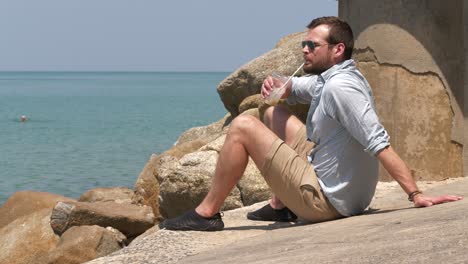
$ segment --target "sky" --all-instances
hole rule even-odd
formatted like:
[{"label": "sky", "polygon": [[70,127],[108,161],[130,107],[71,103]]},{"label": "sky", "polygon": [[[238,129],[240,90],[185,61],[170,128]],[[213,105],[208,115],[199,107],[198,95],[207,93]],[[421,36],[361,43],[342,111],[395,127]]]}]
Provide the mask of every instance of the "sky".
[{"label": "sky", "polygon": [[253,59],[271,50],[280,38],[289,34],[305,30],[308,23],[315,17],[338,14],[338,0],[295,0],[291,1],[245,0],[230,1],[214,0],[179,1],[143,0],[0,0],[0,71],[233,71]]}]

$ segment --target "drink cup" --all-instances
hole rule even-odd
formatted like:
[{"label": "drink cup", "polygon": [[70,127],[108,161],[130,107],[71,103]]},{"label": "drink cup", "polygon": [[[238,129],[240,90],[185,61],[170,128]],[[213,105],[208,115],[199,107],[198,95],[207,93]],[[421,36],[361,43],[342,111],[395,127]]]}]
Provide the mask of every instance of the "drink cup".
[{"label": "drink cup", "polygon": [[285,85],[288,79],[287,77],[280,74],[274,72],[274,73],[270,74],[273,79],[273,86],[268,97],[264,99],[266,103],[273,106],[277,104],[283,95],[285,91]]}]

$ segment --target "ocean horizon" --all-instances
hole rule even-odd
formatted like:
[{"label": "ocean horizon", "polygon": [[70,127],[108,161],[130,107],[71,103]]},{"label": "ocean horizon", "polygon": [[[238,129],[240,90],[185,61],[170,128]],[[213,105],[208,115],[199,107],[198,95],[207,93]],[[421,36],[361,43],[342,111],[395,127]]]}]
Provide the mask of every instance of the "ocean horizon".
[{"label": "ocean horizon", "polygon": [[[2,71],[0,75],[0,162],[0,205],[15,191],[28,190],[50,192],[77,199],[84,192],[92,188],[121,186],[132,188],[140,172],[152,153],[159,154],[172,146],[183,132],[192,127],[208,125],[220,119],[227,113],[216,91],[217,86],[230,72],[181,72],[88,71]],[[27,122],[21,122],[21,115],[26,116]]]}]

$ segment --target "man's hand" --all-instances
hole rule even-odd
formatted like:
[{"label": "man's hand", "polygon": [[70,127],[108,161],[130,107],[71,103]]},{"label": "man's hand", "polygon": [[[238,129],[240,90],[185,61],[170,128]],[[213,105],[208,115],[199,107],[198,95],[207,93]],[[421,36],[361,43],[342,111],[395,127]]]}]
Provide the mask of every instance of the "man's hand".
[{"label": "man's hand", "polygon": [[[269,96],[273,89],[275,81],[272,76],[268,76],[263,82],[260,93],[262,97],[262,99],[266,99]],[[290,80],[285,86],[285,91],[282,97],[280,98],[284,99],[288,97],[291,91],[292,86],[292,82]]]},{"label": "man's hand", "polygon": [[268,76],[263,82],[261,89],[261,95],[263,99],[264,99],[269,96],[269,95],[273,88],[272,88],[274,83],[273,80],[274,79],[270,76]]},{"label": "man's hand", "polygon": [[[400,185],[404,191],[408,194],[415,192],[418,188],[415,182],[411,176],[410,172],[406,165],[396,153],[390,145],[377,155],[377,157],[385,168],[389,173]],[[436,196],[436,197],[427,196],[421,193],[418,193],[412,197],[415,207],[426,207],[447,202],[456,201],[463,199],[461,196],[449,195]]]},{"label": "man's hand", "polygon": [[413,199],[413,200],[415,207],[428,207],[434,205],[448,202],[457,201],[463,199],[463,197],[461,196],[449,195],[435,196],[437,197],[426,196],[423,194],[417,194]]}]

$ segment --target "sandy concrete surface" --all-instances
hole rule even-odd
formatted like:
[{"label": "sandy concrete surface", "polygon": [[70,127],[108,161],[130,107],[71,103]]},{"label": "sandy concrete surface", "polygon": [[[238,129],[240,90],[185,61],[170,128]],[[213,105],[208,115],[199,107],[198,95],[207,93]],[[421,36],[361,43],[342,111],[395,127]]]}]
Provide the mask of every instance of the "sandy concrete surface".
[{"label": "sandy concrete surface", "polygon": [[[250,221],[245,218],[246,212],[261,207],[263,203],[223,213],[226,229],[221,232],[181,232],[153,229],[143,236],[137,239],[129,246],[109,256],[97,259],[88,263],[258,263],[441,263],[468,263],[468,199],[426,208],[414,208],[396,183],[380,183],[370,208],[365,214],[338,220],[315,224],[298,224]],[[430,194],[443,194],[447,193],[468,196],[468,178],[460,178],[437,182],[419,182],[420,188]]]}]

